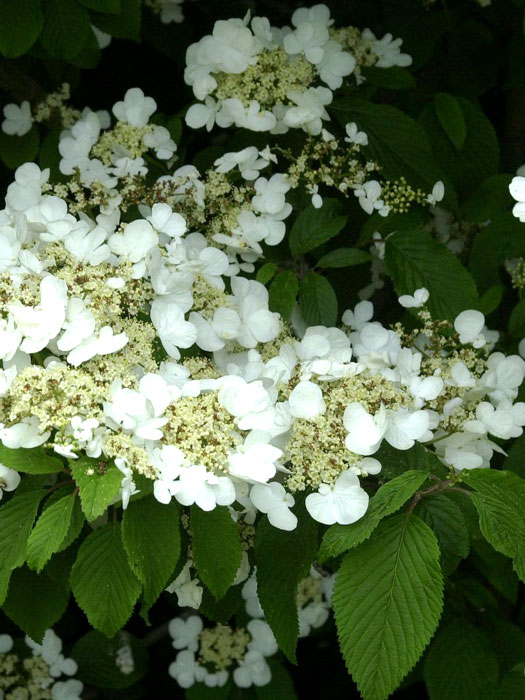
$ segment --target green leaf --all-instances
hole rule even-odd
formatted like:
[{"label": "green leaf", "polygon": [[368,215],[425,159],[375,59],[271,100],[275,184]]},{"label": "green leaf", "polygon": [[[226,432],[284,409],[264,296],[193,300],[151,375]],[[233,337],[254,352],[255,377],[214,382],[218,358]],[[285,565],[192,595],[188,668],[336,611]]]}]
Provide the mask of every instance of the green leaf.
[{"label": "green leaf", "polygon": [[446,626],[439,634],[429,649],[424,669],[424,675],[430,700],[494,700],[498,673],[498,667],[496,659],[492,653],[484,636],[474,627],[464,620],[457,620]]},{"label": "green leaf", "polygon": [[434,99],[434,108],[438,119],[447,136],[458,152],[461,151],[465,143],[467,132],[467,128],[465,118],[462,110],[456,98],[447,93],[437,93]]},{"label": "green leaf", "polygon": [[522,339],[525,335],[525,299],[522,299],[514,308],[511,313],[509,321],[509,331],[512,337]]},{"label": "green leaf", "polygon": [[262,284],[266,285],[274,276],[278,269],[278,265],[273,262],[269,262],[262,265],[257,271],[256,276],[256,280]]},{"label": "green leaf", "polygon": [[503,298],[503,295],[505,291],[505,287],[501,284],[494,284],[486,290],[486,292],[479,298],[479,310],[486,316],[494,312],[499,306]]},{"label": "green leaf", "polygon": [[24,163],[34,161],[38,153],[40,139],[38,130],[34,125],[29,132],[22,136],[8,135],[2,131],[0,134],[0,157],[7,167],[14,170]]},{"label": "green leaf", "polygon": [[397,688],[404,677],[416,663],[435,631],[441,614],[443,595],[443,580],[439,563],[439,548],[433,531],[419,518],[402,514],[382,522],[369,540],[349,552],[343,561],[335,582],[333,602],[339,641],[347,667],[365,700],[384,700]]},{"label": "green leaf", "polygon": [[289,236],[289,245],[293,256],[298,257],[310,251],[334,237],[342,230],[346,223],[347,217],[341,214],[343,208],[338,200],[332,199],[324,199],[322,208],[316,208],[310,205],[299,214],[292,227]]},{"label": "green leaf", "polygon": [[12,570],[20,566],[24,563],[26,555],[27,541],[35,519],[40,501],[46,493],[44,490],[39,489],[19,494],[0,507],[0,531],[3,535],[0,539],[0,604],[2,604],[6,596]]},{"label": "green leaf", "polygon": [[117,15],[111,15],[94,12],[91,13],[91,18],[94,25],[100,30],[107,33],[116,38],[128,39],[139,42],[140,38],[141,22],[141,0],[125,0],[121,5],[121,12]]},{"label": "green leaf", "polygon": [[122,542],[120,523],[113,522],[93,531],[82,543],[70,576],[71,588],[78,605],[85,613],[91,625],[109,637],[113,637],[130,617],[141,590],[141,585],[129,566]]},{"label": "green leaf", "polygon": [[473,554],[473,560],[477,568],[483,575],[492,587],[496,589],[514,605],[516,604],[519,586],[519,580],[513,569],[511,560],[496,550],[482,537],[473,540],[472,544]]},{"label": "green leaf", "polygon": [[47,0],[44,4],[44,27],[40,36],[40,42],[52,57],[67,60],[71,59],[80,52],[88,40],[90,32],[90,18],[87,9],[75,0]]},{"label": "green leaf", "polygon": [[[471,275],[452,252],[435,241],[428,232],[420,230],[402,230],[394,233],[386,239],[385,264],[388,273],[392,278],[397,295],[412,294],[417,288],[426,287],[430,293],[428,308],[434,318],[453,320],[462,310],[476,308],[478,302],[476,286]],[[452,288],[455,294],[449,293]]]},{"label": "green leaf", "polygon": [[416,84],[414,77],[405,69],[398,66],[393,66],[389,68],[378,68],[374,66],[362,66],[361,71],[367,83],[374,86],[388,89],[399,90],[414,88]]},{"label": "green leaf", "polygon": [[371,499],[366,514],[354,524],[348,525],[335,524],[329,527],[324,534],[318,556],[320,562],[326,561],[328,558],[336,556],[358,545],[368,539],[383,518],[394,513],[402,507],[406,502],[419,488],[427,478],[427,473],[420,471],[405,471],[404,473],[382,485]]},{"label": "green leaf", "polygon": [[469,555],[470,544],[469,531],[464,517],[459,507],[446,494],[437,494],[421,501],[415,512],[434,532],[437,538],[441,553],[441,561],[443,573],[446,577],[455,570],[461,560]]},{"label": "green leaf", "polygon": [[364,100],[347,98],[333,101],[329,111],[333,111],[337,119],[343,126],[352,121],[356,123],[359,129],[364,130],[368,136],[368,146],[362,147],[362,151],[366,158],[376,161],[382,166],[382,174],[386,179],[393,180],[405,177],[409,184],[430,190],[437,180],[443,180],[443,173],[436,165],[426,133],[415,121],[399,110],[388,105],[376,104]]},{"label": "green leaf", "polygon": [[144,605],[143,614],[150,608],[170,581],[170,577],[176,566],[180,555],[179,506],[173,501],[167,505],[159,503],[152,495],[140,500],[130,503],[123,516],[122,527],[123,544],[132,570],[144,586],[143,601]]},{"label": "green leaf", "polygon": [[[135,637],[127,631],[120,631],[114,638],[109,639],[98,631],[90,631],[76,642],[71,652],[71,657],[78,663],[78,672],[74,675],[87,684],[97,686],[104,689],[120,689],[129,687],[138,682],[146,673],[148,669],[148,656],[143,644]],[[128,673],[123,673],[116,662],[119,650],[126,647],[130,648],[134,666],[133,670]]]},{"label": "green leaf", "polygon": [[[223,686],[210,687],[201,682],[197,683],[186,689],[184,694],[185,700],[238,700],[242,700],[244,697],[241,689],[234,686],[230,678],[227,683]],[[253,694],[248,694],[247,698],[253,699]],[[237,695],[235,691],[241,691],[241,695]]]},{"label": "green leaf", "polygon": [[0,444],[0,462],[6,466],[17,471],[32,474],[45,474],[56,473],[64,470],[64,465],[60,459],[47,455],[46,451],[42,447],[30,448],[10,449]]},{"label": "green leaf", "polygon": [[21,2],[17,0],[3,0],[0,4],[0,51],[5,58],[16,58],[27,52],[36,40],[42,29],[43,19],[40,0],[25,0]]},{"label": "green leaf", "polygon": [[372,256],[367,252],[354,248],[338,248],[324,255],[317,261],[316,266],[324,268],[342,268],[362,264],[371,260]]},{"label": "green leaf", "polygon": [[496,272],[498,267],[508,258],[525,256],[525,226],[509,213],[494,217],[491,222],[480,231],[474,239],[469,260],[469,268],[481,289],[485,289],[498,280]]},{"label": "green leaf", "polygon": [[497,174],[489,177],[481,182],[468,198],[461,206],[461,215],[463,219],[476,222],[484,222],[509,209],[511,205],[514,201],[511,196],[509,190],[509,185],[514,175],[506,174]]},{"label": "green leaf", "polygon": [[57,551],[60,552],[70,546],[78,537],[82,531],[85,522],[85,517],[81,507],[80,499],[75,498],[73,509],[69,529],[62,543]]},{"label": "green leaf", "polygon": [[325,325],[329,327],[336,325],[338,316],[337,298],[334,289],[328,280],[324,277],[314,272],[308,272],[301,281],[299,291],[299,298],[301,311],[307,326]]},{"label": "green leaf", "polygon": [[69,599],[69,589],[67,585],[59,584],[44,573],[37,574],[25,566],[13,572],[8,594],[2,608],[5,613],[17,626],[37,643],[41,643],[45,632],[59,621],[66,609]]},{"label": "green leaf", "polygon": [[501,674],[512,669],[516,664],[525,659],[525,633],[522,628],[514,624],[503,618],[499,612],[495,610],[495,613],[483,617],[483,630],[494,654],[497,660],[500,673]]},{"label": "green leaf", "polygon": [[[262,519],[258,525],[255,540],[255,557],[257,568],[257,586],[258,596],[265,614],[265,618],[271,628],[280,648],[290,661],[295,662],[295,651],[299,633],[299,627],[297,607],[297,593],[298,585],[308,574],[317,550],[317,525],[301,505],[298,509],[298,524],[295,530],[291,531],[280,530],[272,526],[266,518]],[[283,562],[277,567],[276,562]]]},{"label": "green leaf", "polygon": [[523,434],[518,439],[514,440],[505,460],[503,463],[503,468],[508,471],[512,471],[525,479],[525,434]]},{"label": "green leaf", "polygon": [[522,700],[525,695],[525,662],[520,662],[509,672],[505,674],[498,688],[495,696],[495,700]]},{"label": "green leaf", "polygon": [[299,282],[295,273],[290,270],[283,270],[276,275],[269,288],[269,307],[271,311],[278,312],[286,322],[290,320],[299,288]]},{"label": "green leaf", "polygon": [[215,597],[219,599],[225,595],[232,584],[241,563],[241,548],[238,529],[237,525],[231,516],[228,508],[219,506],[210,511],[204,511],[197,506],[192,506],[190,516],[190,526],[192,537],[194,563],[200,578]]},{"label": "green leaf", "polygon": [[512,472],[482,469],[474,469],[462,474],[462,480],[477,491],[471,497],[478,511],[481,531],[486,539],[495,549],[513,560],[514,569],[521,580],[525,582],[525,520],[523,516],[525,509],[525,481]]},{"label": "green leaf", "polygon": [[418,121],[425,130],[431,143],[435,160],[439,166],[450,178],[454,184],[461,198],[467,198],[483,180],[497,173],[499,164],[499,148],[496,134],[492,125],[481,109],[468,100],[458,97],[457,102],[463,114],[466,127],[466,138],[460,152],[456,148],[451,142],[449,136],[438,119],[434,105],[429,104],[423,111]]},{"label": "green leaf", "polygon": [[79,459],[70,461],[70,467],[75,481],[79,489],[82,508],[87,520],[92,521],[104,513],[106,509],[118,496],[122,481],[123,475],[114,464],[81,456]]},{"label": "green leaf", "polygon": [[436,454],[432,452],[421,444],[417,443],[408,450],[398,450],[394,448],[385,441],[384,441],[375,456],[382,465],[381,476],[384,479],[391,479],[402,474],[408,470],[418,470],[431,473],[441,478],[447,478],[449,471],[440,461]]},{"label": "green leaf", "polygon": [[215,622],[224,623],[228,622],[237,612],[243,603],[243,599],[241,593],[242,589],[242,585],[236,585],[231,587],[225,595],[220,600],[216,600],[206,587],[204,586],[202,600],[199,608],[199,612],[209,619]]},{"label": "green leaf", "polygon": [[268,658],[267,662],[270,667],[272,676],[270,683],[264,686],[255,686],[257,700],[297,700],[297,697],[292,679],[286,668],[274,658]]},{"label": "green leaf", "polygon": [[[81,3],[90,9],[103,13],[110,14],[118,14],[121,9],[121,0],[80,0]],[[128,1],[124,0],[124,3]]]},{"label": "green leaf", "polygon": [[52,555],[60,549],[68,533],[76,497],[76,494],[70,493],[48,507],[44,510],[30,536],[27,545],[27,561],[30,568],[40,572]]}]

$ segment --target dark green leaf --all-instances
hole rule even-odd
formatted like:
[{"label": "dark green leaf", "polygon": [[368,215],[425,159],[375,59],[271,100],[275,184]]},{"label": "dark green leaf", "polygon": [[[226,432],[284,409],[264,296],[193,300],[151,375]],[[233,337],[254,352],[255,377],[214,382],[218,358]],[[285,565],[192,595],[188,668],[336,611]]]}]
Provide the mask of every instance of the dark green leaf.
[{"label": "dark green leaf", "polygon": [[69,60],[79,53],[88,40],[90,32],[90,18],[87,9],[75,0],[47,0],[44,4],[44,26],[40,38],[43,47],[55,58]]},{"label": "dark green leaf", "polygon": [[34,125],[29,132],[22,136],[10,135],[0,131],[0,157],[7,167],[14,170],[24,163],[34,161],[38,153],[39,147],[39,131]]},{"label": "dark green leaf", "polygon": [[525,520],[523,516],[525,509],[525,481],[512,472],[489,469],[474,469],[462,474],[462,480],[477,491],[471,497],[478,511],[481,531],[486,539],[495,549],[513,560],[514,569],[521,580],[525,582]]},{"label": "dark green leaf", "polygon": [[511,560],[497,551],[483,538],[473,539],[472,545],[473,553],[473,559],[478,569],[484,576],[493,588],[497,590],[509,600],[512,604],[516,604],[519,585],[519,580],[513,569]]},{"label": "dark green leaf", "polygon": [[299,291],[299,296],[300,306],[303,318],[308,326],[324,325],[329,327],[336,325],[338,316],[337,298],[334,289],[328,280],[319,274],[309,271],[301,281]]},{"label": "dark green leaf", "polygon": [[[81,3],[90,9],[103,13],[112,14],[118,14],[121,9],[121,0],[80,0]],[[124,4],[128,0],[123,0]]]},{"label": "dark green leaf", "polygon": [[150,608],[170,581],[170,577],[176,567],[180,554],[180,537],[179,526],[180,514],[178,504],[173,501],[167,505],[159,503],[152,495],[140,500],[130,503],[124,514],[122,524],[122,538],[131,568],[144,587],[143,599],[145,612]]},{"label": "dark green leaf", "polygon": [[92,521],[104,513],[106,509],[118,496],[122,481],[123,475],[114,464],[85,457],[70,461],[70,467],[75,481],[79,489],[82,508],[87,520]]},{"label": "dark green leaf", "polygon": [[28,540],[27,547],[27,557],[28,565],[39,573],[52,555],[60,549],[68,533],[76,497],[76,495],[70,493],[46,508],[40,517]]},{"label": "dark green leaf", "polygon": [[[78,664],[78,671],[75,676],[85,683],[107,689],[118,689],[130,687],[142,678],[148,670],[148,656],[146,650],[141,642],[127,631],[120,631],[114,638],[110,639],[98,631],[90,631],[77,641],[71,652],[71,656]],[[119,649],[129,647],[133,661],[134,667],[131,672],[123,673],[117,663]]]},{"label": "dark green leaf", "polygon": [[[428,232],[416,230],[406,230],[393,233],[386,241],[385,263],[388,273],[392,278],[397,295],[413,294],[416,289],[426,287],[430,293],[428,307],[434,318],[453,320],[462,310],[476,308],[478,303],[476,286],[470,274],[453,253],[435,241]],[[454,288],[454,294],[449,293]]]},{"label": "dark green leaf", "polygon": [[192,506],[190,517],[190,526],[192,535],[193,553],[195,565],[201,579],[214,596],[219,599],[225,595],[232,584],[241,563],[241,548],[238,529],[237,525],[231,516],[228,508],[219,506],[211,511],[204,511],[197,506]]},{"label": "dark green leaf", "polygon": [[347,217],[341,214],[342,210],[341,204],[336,199],[324,199],[322,207],[316,208],[310,205],[299,214],[293,225],[289,235],[289,245],[293,256],[298,257],[310,251],[334,237],[340,232],[346,223]]},{"label": "dark green leaf", "polygon": [[23,448],[17,449],[10,449],[0,444],[0,462],[6,466],[17,471],[33,474],[47,474],[59,472],[64,470],[64,466],[61,460],[56,457],[48,456],[44,448],[40,447],[27,449]]},{"label": "dark green leaf", "polygon": [[257,271],[256,276],[256,280],[262,284],[266,285],[274,276],[278,269],[278,264],[271,262],[269,262],[262,265]]},{"label": "dark green leaf", "polygon": [[413,668],[436,629],[442,610],[443,582],[439,561],[439,548],[433,531],[419,518],[402,514],[383,521],[370,539],[348,553],[343,561],[335,582],[333,602],[339,641],[347,667],[365,700],[385,700],[399,685],[404,676]]},{"label": "dark green leaf", "polygon": [[114,37],[136,41],[140,41],[141,17],[141,0],[125,0],[121,4],[121,12],[117,15],[111,15],[94,12],[91,13],[92,22],[98,29],[109,34]]},{"label": "dark green leaf", "polygon": [[493,126],[483,112],[475,105],[466,99],[457,97],[457,101],[463,114],[466,126],[466,139],[460,153],[450,141],[449,137],[439,121],[433,105],[428,105],[423,111],[418,121],[427,133],[431,143],[435,159],[444,172],[448,175],[454,184],[460,196],[464,198],[471,194],[481,182],[498,171],[499,159],[499,148],[497,138]]},{"label": "dark green leaf", "polygon": [[437,93],[434,99],[434,108],[438,119],[443,129],[451,142],[457,151],[461,151],[465,143],[467,132],[467,128],[465,118],[462,110],[456,98],[447,93]]},{"label": "dark green leaf", "polygon": [[15,58],[25,53],[35,42],[43,26],[43,18],[40,0],[3,0],[0,4],[0,52],[7,58]]},{"label": "dark green leaf", "polygon": [[[255,543],[255,556],[257,567],[257,584],[258,596],[265,614],[266,620],[271,627],[280,648],[290,661],[295,662],[295,651],[299,633],[299,627],[297,607],[297,591],[299,582],[306,577],[314,559],[317,548],[317,525],[301,505],[298,515],[298,524],[295,530],[291,531],[280,530],[272,526],[266,518],[261,520],[257,528]],[[276,567],[276,562],[284,564]]]},{"label": "dark green leaf", "polygon": [[514,308],[511,313],[509,321],[509,331],[512,337],[522,339],[525,335],[525,299],[522,299]]},{"label": "dark green leaf", "polygon": [[498,664],[484,636],[474,627],[464,620],[458,620],[444,627],[432,644],[426,659],[424,674],[430,700],[494,700],[498,673]]},{"label": "dark green leaf", "polygon": [[255,686],[257,700],[297,700],[297,697],[292,679],[289,674],[286,668],[274,658],[270,658],[266,660],[270,667],[272,675],[271,682],[265,686]]},{"label": "dark green leaf", "polygon": [[361,70],[363,76],[366,80],[368,84],[378,87],[396,90],[400,90],[412,88],[416,86],[415,78],[404,68],[397,66],[393,66],[389,68],[378,68],[374,66],[364,66]]},{"label": "dark green leaf", "polygon": [[2,608],[8,617],[12,619],[18,627],[36,642],[41,643],[46,630],[56,624],[65,612],[69,598],[69,589],[67,585],[57,583],[45,573],[37,574],[25,566],[13,572],[8,594]]},{"label": "dark green leaf", "polygon": [[44,490],[38,489],[19,494],[0,507],[0,531],[3,535],[0,539],[0,605],[5,600],[12,570],[22,565],[25,561],[27,545],[27,541],[35,520],[39,504],[46,492]]},{"label": "dark green leaf", "polygon": [[505,674],[499,686],[494,700],[522,700],[525,696],[525,662],[520,662],[509,672]]},{"label": "dark green leaf", "polygon": [[406,502],[419,488],[427,478],[427,474],[422,471],[405,471],[404,473],[382,485],[370,501],[368,510],[364,516],[354,524],[348,525],[335,524],[329,527],[324,534],[318,556],[319,561],[323,562],[329,558],[340,554],[368,539],[379,523],[385,517],[394,513],[402,507]]},{"label": "dark green leaf", "polygon": [[316,266],[324,268],[339,268],[352,266],[362,264],[371,260],[372,256],[368,252],[354,248],[339,248],[324,255],[317,261]]},{"label": "dark green leaf", "polygon": [[361,149],[366,157],[379,163],[382,167],[382,173],[386,179],[394,180],[404,177],[410,184],[430,190],[437,180],[443,180],[443,176],[434,159],[427,136],[424,131],[416,122],[399,110],[388,105],[375,104],[364,100],[347,98],[333,101],[330,109],[343,126],[352,121],[356,123],[358,128],[367,132],[369,144]]},{"label": "dark green leaf", "polygon": [[460,508],[445,494],[435,494],[437,495],[423,499],[415,512],[434,532],[437,538],[441,553],[441,562],[444,575],[448,576],[457,566],[461,560],[469,555],[470,541],[468,528]]},{"label": "dark green leaf", "polygon": [[513,176],[508,174],[496,174],[482,181],[478,186],[461,206],[461,215],[466,221],[484,222],[509,209],[513,200],[509,191],[509,185]]},{"label": "dark green leaf", "polygon": [[241,593],[242,585],[237,585],[231,587],[225,595],[220,600],[216,600],[206,587],[204,588],[202,600],[198,610],[209,619],[215,622],[224,623],[228,622],[236,613],[243,603],[243,599]]},{"label": "dark green leaf", "polygon": [[508,258],[525,256],[525,226],[509,213],[505,213],[493,218],[491,222],[478,233],[473,243],[469,261],[469,268],[480,287],[484,289],[488,287],[493,283],[498,280],[496,272],[498,267]]},{"label": "dark green leaf", "polygon": [[289,321],[292,313],[299,288],[299,281],[296,274],[290,270],[284,270],[276,275],[271,283],[269,291],[270,296],[269,303],[270,310],[279,312],[285,321]]},{"label": "dark green leaf", "polygon": [[82,543],[70,577],[72,591],[78,604],[85,613],[91,625],[109,637],[114,636],[130,617],[141,590],[141,585],[129,566],[122,542],[120,523],[114,522],[93,531]]}]

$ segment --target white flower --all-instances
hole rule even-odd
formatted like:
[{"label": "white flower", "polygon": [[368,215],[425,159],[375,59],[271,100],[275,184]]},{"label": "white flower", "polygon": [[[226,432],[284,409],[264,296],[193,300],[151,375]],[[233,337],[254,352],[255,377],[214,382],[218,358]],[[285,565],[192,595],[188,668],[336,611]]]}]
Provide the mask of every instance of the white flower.
[{"label": "white flower", "polygon": [[357,186],[354,191],[354,195],[358,197],[359,204],[367,214],[372,214],[376,209],[381,216],[387,216],[389,212],[389,208],[380,198],[382,190],[379,182],[375,180],[371,180],[362,184],[361,186]]},{"label": "white flower", "polygon": [[152,208],[151,214],[147,219],[151,224],[159,233],[163,233],[172,238],[178,239],[183,236],[187,229],[186,221],[180,214],[174,213],[169,205],[164,203],[155,203]]},{"label": "white flower", "polygon": [[378,59],[375,65],[377,67],[388,68],[394,65],[404,67],[411,65],[413,59],[407,54],[400,53],[400,47],[403,42],[400,38],[394,40],[392,34],[388,33],[379,41],[370,29],[366,28],[362,33],[362,40],[368,41],[372,42],[372,51],[377,55]]},{"label": "white flower", "polygon": [[139,128],[146,126],[150,117],[155,111],[157,107],[155,100],[150,97],[146,97],[140,88],[130,88],[126,93],[124,97],[124,101],[120,101],[115,104],[112,109],[113,113],[118,120],[122,122],[128,123],[133,126]]},{"label": "white flower", "polygon": [[30,418],[25,418],[20,422],[11,426],[6,429],[0,422],[0,439],[5,447],[12,449],[37,447],[46,442],[50,435],[50,431],[40,434],[39,421],[37,417],[33,416]]},{"label": "white flower", "polygon": [[147,255],[158,243],[158,236],[148,221],[142,220],[137,220],[125,225],[123,233],[116,233],[111,236],[108,241],[109,246],[112,252],[133,263],[136,263],[144,259]]},{"label": "white flower", "polygon": [[180,357],[179,347],[186,348],[190,347],[197,341],[197,330],[195,326],[184,319],[184,314],[178,306],[171,302],[169,298],[159,298],[152,303],[150,315],[152,322],[156,329],[159,338],[167,353],[174,359],[178,360]]},{"label": "white flower", "polygon": [[169,633],[173,640],[172,644],[174,648],[179,650],[187,648],[191,651],[196,652],[199,647],[199,636],[203,628],[203,623],[201,618],[197,615],[192,615],[185,620],[181,618],[176,618],[170,621],[168,629]]},{"label": "white flower", "polygon": [[5,654],[9,653],[13,646],[13,640],[11,636],[7,634],[0,634],[0,654]]},{"label": "white flower", "polygon": [[218,505],[231,505],[235,499],[235,490],[232,482],[229,477],[218,477],[214,474],[207,471],[203,465],[192,465],[181,470],[181,474],[172,488],[172,493],[178,502],[186,506],[197,504],[202,510],[207,511],[213,510]]},{"label": "white flower", "polygon": [[251,687],[252,685],[259,686],[267,685],[271,680],[271,670],[261,652],[254,648],[246,653],[243,659],[239,661],[239,665],[233,672],[233,678],[234,682],[238,687],[245,688]]},{"label": "white flower", "polygon": [[355,67],[356,62],[354,57],[343,50],[340,44],[336,41],[330,39],[323,45],[323,58],[317,65],[321,79],[333,90],[338,89],[343,84],[343,78],[351,74]]},{"label": "white flower", "polygon": [[498,401],[506,399],[514,400],[525,377],[525,361],[517,355],[513,355],[505,357],[502,353],[493,353],[487,360],[488,369],[481,378],[480,383],[488,392],[491,399]]},{"label": "white flower", "polygon": [[66,681],[58,681],[51,687],[52,700],[81,700],[82,694],[84,687],[82,682],[77,679],[69,679]]},{"label": "white flower", "polygon": [[247,625],[247,629],[252,638],[248,645],[248,649],[250,650],[254,649],[260,652],[265,657],[273,656],[278,650],[278,645],[274,635],[269,625],[265,621],[258,619],[251,619]]},{"label": "white flower", "polygon": [[41,644],[37,644],[28,636],[25,637],[25,642],[32,650],[34,656],[41,656],[45,663],[49,665],[49,672],[51,676],[58,677],[63,674],[71,676],[77,672],[77,663],[72,659],[66,659],[61,652],[62,650],[62,642],[52,629],[48,629],[45,633]]},{"label": "white flower", "polygon": [[[191,567],[192,563],[189,559],[178,576],[166,589],[167,592],[176,594],[179,607],[189,607],[198,611],[202,601],[203,589],[199,584],[199,579],[191,579]],[[188,634],[192,628],[188,628],[187,630]]]},{"label": "white flower", "polygon": [[2,124],[2,131],[9,135],[23,136],[30,131],[33,122],[30,105],[29,101],[23,101],[20,106],[12,103],[5,105],[3,109],[3,113],[5,118]]},{"label": "white flower", "polygon": [[345,128],[347,135],[344,140],[349,143],[352,143],[358,145],[368,145],[368,137],[366,133],[358,130],[357,124],[355,122],[351,122],[346,124]]},{"label": "white flower", "polygon": [[288,92],[287,97],[298,106],[287,108],[283,118],[283,121],[286,126],[294,128],[303,128],[303,130],[312,135],[317,135],[321,133],[323,119],[330,119],[325,107],[332,102],[333,95],[330,89],[320,86],[318,87],[310,87],[306,91],[292,90]]},{"label": "white flower", "polygon": [[187,649],[178,653],[175,662],[171,663],[168,669],[169,675],[176,680],[179,685],[183,688],[188,688],[194,685],[196,681],[202,681],[205,671],[196,661],[194,652]]},{"label": "white flower", "polygon": [[437,181],[434,185],[431,193],[427,196],[426,200],[431,206],[436,206],[438,202],[442,201],[445,192],[444,183],[441,181]]},{"label": "white flower", "polygon": [[521,222],[525,222],[525,177],[521,175],[513,178],[509,186],[509,190],[512,197],[518,202],[514,207],[512,211],[513,215],[518,218]]},{"label": "white flower", "polygon": [[347,310],[343,313],[342,320],[345,325],[351,328],[359,331],[373,318],[373,304],[369,301],[365,300],[358,303],[354,309],[355,311]]},{"label": "white flower", "polygon": [[24,352],[32,353],[41,351],[50,341],[56,337],[66,318],[67,288],[64,281],[48,275],[40,283],[40,303],[35,307],[24,306],[20,302],[9,304],[8,309],[14,318],[17,329],[25,336],[19,348]]},{"label": "white flower", "polygon": [[311,517],[317,521],[327,525],[337,523],[345,525],[353,523],[360,519],[367,511],[369,499],[368,495],[361,487],[358,478],[350,469],[341,474],[333,484],[321,484],[317,493],[309,494],[306,498],[305,505]]},{"label": "white flower", "polygon": [[403,295],[399,298],[399,302],[403,307],[408,308],[418,308],[424,305],[428,300],[430,295],[428,290],[424,287],[415,290],[413,295]]},{"label": "white flower", "polygon": [[173,156],[177,149],[177,145],[171,138],[170,133],[167,128],[155,124],[152,132],[149,132],[144,135],[144,144],[149,148],[154,149],[157,157],[162,160],[169,160]]},{"label": "white flower", "polygon": [[459,339],[462,344],[472,344],[474,348],[479,348],[485,346],[486,340],[482,333],[485,321],[484,315],[480,312],[476,310],[467,310],[460,313],[456,318],[454,322],[454,327],[459,335]]},{"label": "white flower", "polygon": [[345,410],[343,418],[344,427],[348,432],[345,441],[346,448],[357,454],[365,456],[372,455],[378,450],[387,428],[387,414],[384,406],[382,403],[376,414],[372,416],[359,402],[354,402],[349,404]]},{"label": "white flower", "polygon": [[19,484],[21,480],[21,478],[18,472],[11,469],[0,463],[0,501],[2,498],[3,492],[10,492],[15,490]]},{"label": "white flower", "polygon": [[108,260],[111,252],[109,247],[106,243],[107,232],[103,228],[98,226],[91,231],[87,225],[80,226],[72,230],[64,240],[64,247],[80,262],[85,263],[89,263],[89,265],[96,266]]},{"label": "white flower", "polygon": [[120,333],[115,335],[111,326],[104,326],[99,332],[92,335],[83,341],[68,353],[67,358],[68,363],[74,366],[78,366],[97,355],[105,355],[114,353],[119,351],[127,344],[129,339],[125,332]]},{"label": "white flower", "polygon": [[228,460],[229,473],[233,476],[247,480],[247,481],[266,482],[275,475],[276,469],[275,463],[282,455],[282,451],[268,443],[271,435],[263,430],[252,430],[246,438],[243,445],[237,447],[237,452],[229,455]]},{"label": "white flower", "polygon": [[282,530],[293,530],[297,525],[297,517],[289,510],[295,503],[293,496],[285,491],[284,487],[279,482],[272,482],[268,484],[257,484],[253,486],[250,492],[250,499],[259,511],[267,514],[270,524]]},{"label": "white flower", "polygon": [[306,419],[311,419],[323,414],[326,408],[321,389],[318,385],[310,381],[300,381],[294,388],[291,393],[288,400],[290,408],[291,414],[296,417]]},{"label": "white flower", "polygon": [[428,432],[430,423],[430,417],[428,411],[422,410],[417,410],[412,412],[405,408],[401,408],[394,412],[389,412],[387,428],[385,434],[385,439],[395,448],[401,450],[406,450],[412,448],[416,441],[430,439],[432,434]]},{"label": "white flower", "polygon": [[329,34],[326,25],[320,22],[310,22],[306,21],[301,23],[296,30],[284,35],[283,48],[289,55],[304,54],[306,60],[315,65],[320,63],[324,55],[323,46],[329,41]]}]

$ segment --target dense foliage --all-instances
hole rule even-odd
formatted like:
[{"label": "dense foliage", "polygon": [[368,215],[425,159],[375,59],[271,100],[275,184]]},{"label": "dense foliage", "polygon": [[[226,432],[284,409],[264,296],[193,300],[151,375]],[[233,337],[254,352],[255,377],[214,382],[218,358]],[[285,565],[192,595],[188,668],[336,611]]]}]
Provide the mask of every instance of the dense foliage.
[{"label": "dense foliage", "polygon": [[2,0],[0,7],[1,172],[5,201],[0,221],[0,699],[176,697],[199,700],[331,697],[517,700],[525,697],[525,399],[525,121],[524,1],[520,0],[385,0],[319,4],[186,0]]}]

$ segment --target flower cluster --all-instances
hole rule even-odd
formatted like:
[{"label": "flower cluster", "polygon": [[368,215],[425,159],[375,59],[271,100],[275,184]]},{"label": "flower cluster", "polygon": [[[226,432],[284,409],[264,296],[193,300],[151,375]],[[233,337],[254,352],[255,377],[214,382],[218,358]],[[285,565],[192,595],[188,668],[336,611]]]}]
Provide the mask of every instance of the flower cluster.
[{"label": "flower cluster", "polygon": [[332,102],[333,93],[354,70],[362,65],[374,65],[378,67],[405,66],[411,63],[410,56],[400,53],[401,39],[394,40],[389,33],[379,41],[368,28],[362,33],[353,28],[334,29],[329,9],[325,5],[319,4],[309,8],[298,8],[291,17],[292,27],[272,27],[266,17],[220,20],[215,23],[212,34],[189,46],[186,57],[185,82],[192,87],[195,96],[200,102],[189,108],[186,117],[187,124],[193,128],[234,125],[254,131],[269,131],[276,134],[285,133],[292,127],[317,136],[321,133],[323,122],[330,118],[325,108]]},{"label": "flower cluster", "polygon": [[25,643],[28,648],[26,653],[14,653],[13,648],[13,639],[7,634],[0,634],[0,696],[6,700],[15,700],[21,698],[30,698],[36,700],[80,700],[83,689],[83,685],[78,679],[58,680],[61,676],[73,676],[77,671],[77,664],[73,659],[65,658],[62,653],[62,640],[49,628],[45,633],[42,643],[38,644],[26,636]]},{"label": "flower cluster", "polygon": [[[242,591],[248,621],[241,627],[234,627],[229,624],[218,624],[212,627],[205,627],[202,618],[198,615],[174,618],[169,625],[169,632],[173,640],[173,647],[178,651],[175,661],[169,666],[169,673],[181,687],[187,688],[199,681],[209,687],[222,687],[232,678],[235,685],[242,688],[268,685],[272,680],[271,670],[266,660],[278,651],[278,645],[270,628],[264,619],[264,614],[257,596],[257,586],[255,573],[244,584]],[[305,637],[325,623],[328,617],[331,603],[331,592],[334,576],[323,579],[313,568],[308,577],[299,583],[297,599],[300,628],[299,637]]]},{"label": "flower cluster", "polygon": [[[246,511],[265,513],[276,528],[295,529],[294,492],[309,489],[306,505],[310,515],[321,523],[352,523],[365,514],[369,499],[358,478],[379,473],[382,465],[374,456],[384,440],[401,451],[432,439],[444,461],[454,467],[487,465],[495,445],[486,434],[504,438],[521,435],[522,404],[512,405],[524,373],[523,359],[487,353],[483,315],[473,311],[457,317],[455,330],[422,314],[424,329],[408,334],[400,327],[393,331],[372,320],[373,306],[367,301],[342,316],[347,329],[309,327],[300,340],[268,306],[268,293],[264,285],[235,273],[225,252],[210,246],[199,232],[188,233],[185,219],[164,203],[155,203],[146,217],[120,224],[120,214],[75,217],[61,198],[42,193],[47,174],[31,163],[19,168],[0,215],[4,234],[0,251],[0,359],[0,438],[5,447],[16,449],[46,445],[72,461],[83,455],[112,462],[122,471],[122,505],[136,492],[137,474],[152,480],[155,497],[162,503],[196,504],[205,511],[237,502]],[[2,482],[7,490],[17,487],[17,475],[6,470]],[[426,300],[424,293],[401,301],[416,307]]]}]

